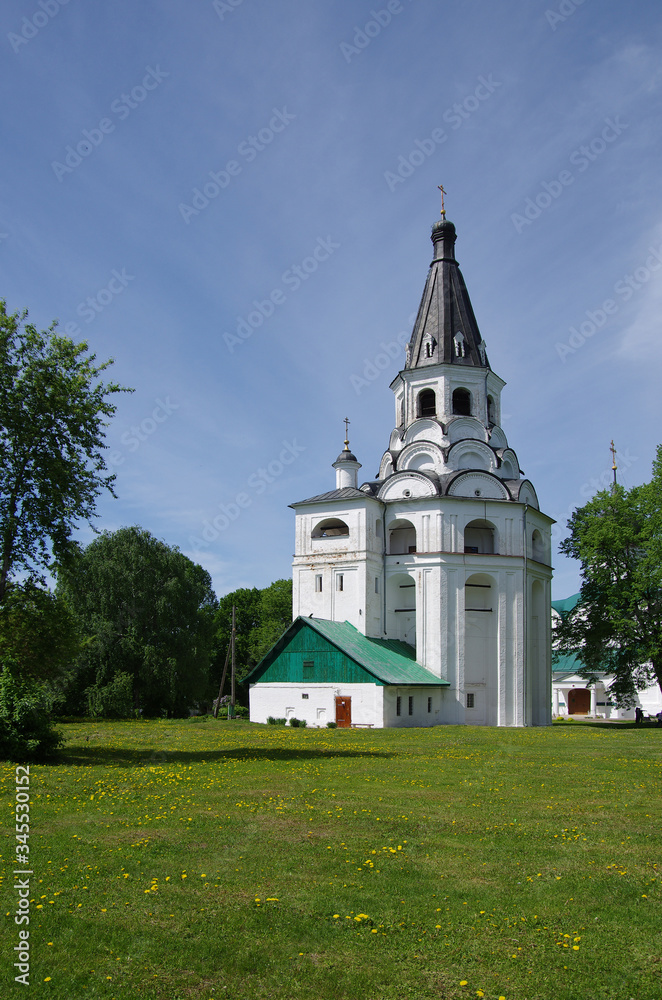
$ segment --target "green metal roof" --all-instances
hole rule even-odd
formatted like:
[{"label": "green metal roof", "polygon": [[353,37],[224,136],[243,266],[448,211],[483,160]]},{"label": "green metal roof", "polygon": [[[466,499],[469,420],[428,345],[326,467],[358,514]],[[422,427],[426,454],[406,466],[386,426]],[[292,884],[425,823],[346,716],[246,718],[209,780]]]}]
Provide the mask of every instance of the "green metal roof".
[{"label": "green metal roof", "polygon": [[415,649],[406,643],[396,640],[371,638],[364,635],[348,622],[336,622],[320,619],[298,617],[245,680],[255,682],[287,646],[290,640],[303,628],[311,629],[384,685],[401,685],[450,686],[449,682],[438,677],[415,661]]},{"label": "green metal roof", "polygon": [[551,602],[552,607],[562,616],[572,611],[579,601],[582,596],[578,593],[564,599]]},{"label": "green metal roof", "polygon": [[563,654],[558,657],[558,660],[553,660],[552,667],[553,673],[569,673],[574,674],[584,667],[582,661],[574,654]]}]

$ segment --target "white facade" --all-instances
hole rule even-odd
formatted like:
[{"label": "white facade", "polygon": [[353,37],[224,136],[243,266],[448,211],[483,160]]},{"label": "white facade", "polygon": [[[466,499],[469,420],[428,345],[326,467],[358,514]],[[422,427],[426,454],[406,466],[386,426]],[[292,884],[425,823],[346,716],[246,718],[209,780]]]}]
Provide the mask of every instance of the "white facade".
[{"label": "white facade", "polygon": [[335,698],[345,696],[351,698],[352,725],[360,728],[407,727],[422,727],[436,725],[442,721],[442,701],[449,696],[443,690],[403,685],[384,686],[370,683],[338,684],[291,683],[258,683],[250,687],[250,720],[266,724],[268,717],[305,720],[308,726],[325,728],[328,722],[335,722]]},{"label": "white facade", "polygon": [[[295,505],[294,615],[350,622],[367,636],[400,639],[415,647],[417,663],[452,685],[441,695],[433,720],[414,724],[464,723],[500,726],[545,725],[551,723],[551,519],[540,511],[533,485],[522,477],[517,457],[499,424],[503,381],[492,371],[454,255],[455,229],[445,220],[432,228],[435,254],[403,368],[393,382],[396,422],[376,480],[357,487],[358,462],[347,446],[335,462],[336,489]],[[387,706],[395,696],[389,690],[383,709],[384,720],[392,714]]]}]

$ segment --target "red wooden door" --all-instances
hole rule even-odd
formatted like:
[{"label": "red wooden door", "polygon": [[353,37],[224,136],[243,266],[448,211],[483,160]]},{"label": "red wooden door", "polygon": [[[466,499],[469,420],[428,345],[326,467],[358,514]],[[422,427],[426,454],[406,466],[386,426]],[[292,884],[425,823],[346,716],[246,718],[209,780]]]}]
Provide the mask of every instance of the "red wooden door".
[{"label": "red wooden door", "polygon": [[349,728],[351,725],[351,697],[335,697],[336,724],[340,728]]},{"label": "red wooden door", "polygon": [[570,689],[568,695],[568,715],[579,714],[588,714],[590,711],[590,691],[586,689]]}]

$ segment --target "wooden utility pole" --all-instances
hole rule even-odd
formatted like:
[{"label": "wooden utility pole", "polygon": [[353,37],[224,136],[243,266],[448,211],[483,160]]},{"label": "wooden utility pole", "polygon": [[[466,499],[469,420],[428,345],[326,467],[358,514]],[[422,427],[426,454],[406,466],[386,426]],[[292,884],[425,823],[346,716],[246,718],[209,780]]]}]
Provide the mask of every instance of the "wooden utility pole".
[{"label": "wooden utility pole", "polygon": [[236,634],[235,615],[235,607],[233,604],[232,611],[232,621],[231,644],[231,717],[235,718],[235,686],[236,664],[235,650],[236,646],[235,638]]},{"label": "wooden utility pole", "polygon": [[214,703],[214,710],[213,715],[215,719],[218,717],[221,699],[227,673],[227,670],[230,657],[231,646],[229,645],[226,652],[226,656],[219,691],[217,699]]}]

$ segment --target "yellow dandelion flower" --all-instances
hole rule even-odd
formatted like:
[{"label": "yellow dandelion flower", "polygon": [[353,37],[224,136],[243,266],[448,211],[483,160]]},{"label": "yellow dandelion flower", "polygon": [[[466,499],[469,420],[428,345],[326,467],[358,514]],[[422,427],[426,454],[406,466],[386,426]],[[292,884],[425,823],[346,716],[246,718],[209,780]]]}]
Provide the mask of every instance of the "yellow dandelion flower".
[{"label": "yellow dandelion flower", "polygon": [[464,986],[468,984],[468,981],[466,980],[462,980],[459,984],[460,986]]}]

